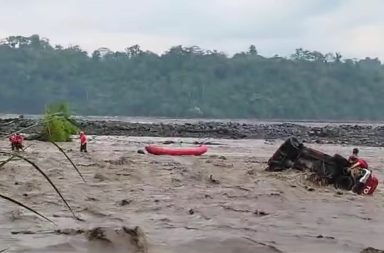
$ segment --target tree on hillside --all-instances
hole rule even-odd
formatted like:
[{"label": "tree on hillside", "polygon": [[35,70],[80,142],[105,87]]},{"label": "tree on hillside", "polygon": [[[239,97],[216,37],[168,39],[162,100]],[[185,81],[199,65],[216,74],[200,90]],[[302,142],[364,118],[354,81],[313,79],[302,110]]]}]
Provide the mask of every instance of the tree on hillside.
[{"label": "tree on hillside", "polygon": [[325,53],[298,48],[290,57],[263,57],[258,53],[255,45],[250,45],[246,51],[229,56],[215,50],[205,50],[196,46],[186,47],[181,45],[173,47],[162,54],[142,50],[139,45],[127,46],[124,51],[113,51],[107,48],[100,48],[89,54],[78,46],[64,47],[59,45],[51,46],[48,39],[33,35],[28,37],[12,36],[0,41],[0,111],[12,113],[40,113],[41,108],[55,101],[68,101],[76,114],[184,117],[197,117],[315,119],[384,119],[384,112],[380,109],[384,104],[384,66],[377,58],[349,59],[342,57],[340,53]]}]

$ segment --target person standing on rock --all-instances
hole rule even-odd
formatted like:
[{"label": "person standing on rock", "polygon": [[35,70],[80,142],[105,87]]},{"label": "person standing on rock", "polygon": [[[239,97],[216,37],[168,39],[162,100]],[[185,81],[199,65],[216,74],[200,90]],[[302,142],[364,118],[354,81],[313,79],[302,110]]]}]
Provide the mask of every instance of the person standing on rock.
[{"label": "person standing on rock", "polygon": [[87,152],[87,137],[83,131],[81,131],[80,134],[80,152]]}]

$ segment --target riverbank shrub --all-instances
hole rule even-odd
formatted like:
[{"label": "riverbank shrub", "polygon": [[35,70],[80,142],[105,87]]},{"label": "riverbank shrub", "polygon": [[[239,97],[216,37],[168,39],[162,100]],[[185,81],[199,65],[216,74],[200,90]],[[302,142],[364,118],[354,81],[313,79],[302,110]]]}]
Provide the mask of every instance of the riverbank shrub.
[{"label": "riverbank shrub", "polygon": [[63,102],[56,102],[58,103],[53,103],[46,106],[44,116],[43,123],[43,127],[42,140],[46,141],[63,142],[71,141],[71,135],[78,133],[78,128],[74,125],[72,120],[70,119],[70,115],[69,108],[68,104]]}]

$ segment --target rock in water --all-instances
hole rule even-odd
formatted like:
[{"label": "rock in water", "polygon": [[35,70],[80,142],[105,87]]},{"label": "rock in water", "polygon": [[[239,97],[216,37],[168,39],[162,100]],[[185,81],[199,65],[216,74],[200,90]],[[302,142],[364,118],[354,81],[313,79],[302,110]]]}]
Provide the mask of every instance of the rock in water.
[{"label": "rock in water", "polygon": [[384,253],[384,250],[380,250],[370,247],[364,249],[359,253]]},{"label": "rock in water", "polygon": [[89,243],[88,247],[89,252],[99,253],[103,252],[126,253],[148,253],[148,246],[146,238],[144,233],[138,226],[132,229],[124,226],[119,228],[98,227],[88,231],[85,234],[87,239]]},{"label": "rock in water", "polygon": [[108,179],[107,177],[100,173],[96,173],[94,176],[94,178],[99,180],[100,181],[104,181]]}]

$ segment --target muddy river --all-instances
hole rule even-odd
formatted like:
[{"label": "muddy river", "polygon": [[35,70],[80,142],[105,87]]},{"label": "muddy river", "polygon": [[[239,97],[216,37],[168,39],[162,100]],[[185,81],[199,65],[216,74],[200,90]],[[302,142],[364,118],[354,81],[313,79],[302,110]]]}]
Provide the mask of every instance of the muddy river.
[{"label": "muddy river", "polygon": [[[367,247],[384,249],[383,231],[384,227],[384,198],[382,185],[384,160],[384,149],[376,147],[360,147],[360,155],[365,158],[381,181],[377,191],[373,197],[361,197],[349,192],[341,192],[331,187],[316,187],[306,180],[304,175],[295,171],[280,173],[265,173],[266,161],[282,141],[209,139],[219,145],[211,145],[207,153],[198,157],[180,157],[158,156],[137,153],[137,149],[143,149],[148,143],[161,143],[165,140],[175,140],[174,146],[188,146],[198,139],[180,138],[130,137],[108,136],[89,136],[89,153],[79,153],[77,141],[60,144],[78,167],[85,179],[85,184],[68,161],[52,144],[30,140],[26,145],[30,145],[23,154],[37,164],[52,179],[80,220],[74,219],[63,202],[44,178],[27,163],[16,159],[0,169],[0,192],[33,208],[51,219],[55,224],[45,221],[32,213],[4,200],[0,200],[0,249],[6,252],[97,253],[107,252],[200,253],[217,253],[322,252],[358,252]],[[338,153],[345,156],[349,155],[353,147],[349,146],[309,144],[307,145],[331,154]],[[9,142],[0,140],[0,150],[9,150]],[[6,156],[0,156],[2,162]]]}]

